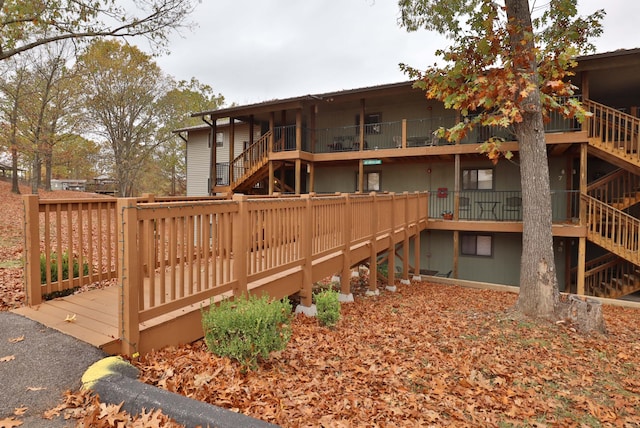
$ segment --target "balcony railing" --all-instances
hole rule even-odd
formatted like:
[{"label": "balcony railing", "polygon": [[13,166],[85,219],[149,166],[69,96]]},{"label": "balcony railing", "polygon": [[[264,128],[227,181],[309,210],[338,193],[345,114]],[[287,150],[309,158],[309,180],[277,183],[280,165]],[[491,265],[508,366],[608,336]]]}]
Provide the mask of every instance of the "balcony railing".
[{"label": "balcony railing", "polygon": [[[403,137],[406,147],[436,146],[450,144],[446,139],[436,137],[435,132],[441,128],[449,128],[454,126],[456,122],[456,116],[449,115],[414,119],[408,119],[390,122],[371,123],[363,125],[364,138],[361,138],[361,128],[357,125],[327,128],[302,128],[300,134],[302,150],[311,153],[325,153],[358,151],[363,140],[363,150],[399,149],[403,147]],[[495,126],[478,126],[461,140],[460,144],[474,144],[486,141],[492,137],[498,137],[508,141],[516,140],[512,129]],[[273,151],[278,152],[296,150],[297,129],[295,125],[289,125],[274,128],[274,144]],[[563,132],[580,130],[580,125],[577,120],[564,118],[560,113],[550,112],[549,121],[545,123],[545,132]]]},{"label": "balcony railing", "polygon": [[[457,192],[441,189],[430,193],[429,212],[429,218],[433,219],[438,218],[444,219],[455,218],[456,200],[457,198],[458,220],[491,221],[522,221],[522,196],[521,191],[496,191],[468,190]],[[580,192],[576,191],[557,190],[551,192],[552,202],[552,222],[576,222],[578,217]]]}]

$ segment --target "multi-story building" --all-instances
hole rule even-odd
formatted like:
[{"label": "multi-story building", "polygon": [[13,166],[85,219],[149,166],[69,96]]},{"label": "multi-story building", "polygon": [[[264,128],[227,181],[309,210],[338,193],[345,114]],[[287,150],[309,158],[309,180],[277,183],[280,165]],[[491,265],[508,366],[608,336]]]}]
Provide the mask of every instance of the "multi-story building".
[{"label": "multi-story building", "polygon": [[[518,285],[521,253],[522,212],[521,185],[517,142],[507,128],[480,127],[461,141],[451,143],[435,137],[434,130],[464,119],[438,102],[426,99],[423,91],[413,88],[411,81],[265,102],[196,113],[205,123],[201,126],[181,130],[187,140],[187,178],[189,196],[228,192],[270,194],[274,193],[393,192],[430,191],[428,227],[420,241],[421,266],[430,273],[450,274],[454,278],[510,285]],[[578,88],[576,93],[593,116],[583,124],[551,114],[546,129],[552,199],[555,259],[561,289],[617,298],[640,289],[640,203],[640,118],[640,48],[580,57],[572,81]],[[505,138],[504,147],[517,155],[511,160],[502,160],[495,165],[478,152],[479,143],[494,135]]]}]

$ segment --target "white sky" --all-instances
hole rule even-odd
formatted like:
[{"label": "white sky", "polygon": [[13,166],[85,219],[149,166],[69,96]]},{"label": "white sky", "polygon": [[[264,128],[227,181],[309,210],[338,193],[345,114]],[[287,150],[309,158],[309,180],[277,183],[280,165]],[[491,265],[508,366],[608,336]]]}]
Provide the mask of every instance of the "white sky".
[{"label": "white sky", "polygon": [[[425,31],[408,33],[397,25],[399,11],[396,0],[202,0],[191,19],[199,25],[192,31],[184,30],[181,35],[174,35],[169,48],[172,54],[155,59],[163,70],[177,79],[188,80],[192,77],[213,87],[214,91],[223,95],[228,105],[234,102],[240,105],[276,99],[406,81],[407,77],[399,70],[398,63],[403,62],[420,69],[435,63],[435,50],[446,47],[447,41],[438,34]],[[640,13],[640,0],[579,0],[580,14],[587,14],[604,7],[607,13],[604,23],[604,34],[596,43],[599,52],[640,47],[640,35],[637,24]],[[548,0],[538,0],[539,5]]]}]

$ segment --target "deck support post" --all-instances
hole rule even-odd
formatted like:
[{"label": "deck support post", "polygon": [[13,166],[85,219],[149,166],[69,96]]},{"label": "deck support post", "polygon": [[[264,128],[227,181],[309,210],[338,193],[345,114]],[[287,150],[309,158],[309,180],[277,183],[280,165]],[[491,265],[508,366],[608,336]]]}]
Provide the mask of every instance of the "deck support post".
[{"label": "deck support post", "polygon": [[308,192],[311,193],[315,192],[315,166],[313,162],[307,164],[307,171],[309,175],[309,187]]},{"label": "deck support post", "polygon": [[238,297],[248,293],[247,274],[247,255],[249,251],[247,247],[247,235],[248,231],[253,230],[250,223],[250,218],[248,208],[248,196],[241,194],[233,194],[233,201],[237,202],[239,206],[238,212],[232,221],[237,226],[233,228],[232,240],[233,256],[232,254],[233,262],[234,276],[237,282],[233,290],[233,296]]},{"label": "deck support post", "polygon": [[402,201],[404,205],[404,218],[403,231],[404,233],[402,250],[403,254],[403,269],[401,283],[406,285],[410,284],[409,275],[409,248],[410,236],[408,228],[409,225],[408,192],[404,192]]},{"label": "deck support post", "polygon": [[136,198],[117,198],[117,214],[120,220],[117,225],[118,229],[118,253],[121,260],[120,286],[118,322],[121,344],[121,353],[128,356],[132,356],[138,352],[140,335],[139,326],[139,298],[142,288],[140,271],[142,263],[142,257],[138,250],[137,229],[137,203]]},{"label": "deck support post", "polygon": [[269,195],[273,195],[274,191],[274,178],[275,180],[274,173],[274,163],[271,159],[268,162],[268,193]]},{"label": "deck support post", "polygon": [[420,224],[422,219],[421,214],[420,206],[421,198],[419,192],[414,193],[417,201],[416,206],[416,218],[414,228],[415,226],[415,234],[413,239],[414,245],[414,271],[412,281],[421,281],[420,266],[421,254],[421,231]]},{"label": "deck support post", "polygon": [[388,257],[387,264],[388,268],[387,279],[387,288],[391,291],[396,291],[395,282],[396,263],[395,242],[396,223],[395,212],[395,208],[397,203],[397,199],[396,194],[392,192],[391,195],[392,203],[392,207],[391,211],[390,216],[391,229],[389,235]]},{"label": "deck support post", "polygon": [[24,270],[26,302],[28,306],[33,306],[42,303],[42,299],[40,265],[40,247],[39,224],[39,199],[38,195],[25,195],[23,198],[25,213],[25,266]]},{"label": "deck support post", "polygon": [[351,199],[349,194],[345,194],[342,196],[346,202],[343,204],[342,219],[343,258],[343,264],[340,279],[340,294],[344,296],[345,301],[353,301],[353,296],[351,292],[351,266],[352,262],[351,257],[351,231],[352,227],[351,208]]},{"label": "deck support post", "polygon": [[313,256],[312,252],[313,226],[314,222],[312,220],[312,202],[311,195],[306,194],[301,196],[302,199],[305,203],[305,208],[303,218],[307,220],[303,222],[301,231],[302,235],[302,252],[304,262],[303,269],[303,278],[300,292],[301,300],[301,305],[308,307],[312,307],[313,281],[312,270]]},{"label": "deck support post", "polygon": [[401,145],[402,149],[406,149],[407,147],[407,119],[402,119],[401,126]]},{"label": "deck support post", "polygon": [[370,227],[371,233],[370,239],[368,244],[370,249],[369,266],[369,286],[366,292],[366,296],[378,295],[379,291],[377,288],[377,220],[378,208],[377,197],[374,191],[369,194],[373,199],[370,221],[371,221]]},{"label": "deck support post", "polygon": [[299,158],[295,160],[295,194],[300,196],[301,192],[301,158],[300,160]]},{"label": "deck support post", "polygon": [[[585,295],[585,279],[586,257],[586,237],[579,237],[577,267],[576,292],[579,295]],[[587,144],[583,143],[580,147],[580,168],[579,185],[581,194],[586,194],[587,190]],[[586,225],[587,218],[586,207],[585,203],[581,199],[579,209],[579,221],[580,225]]]}]

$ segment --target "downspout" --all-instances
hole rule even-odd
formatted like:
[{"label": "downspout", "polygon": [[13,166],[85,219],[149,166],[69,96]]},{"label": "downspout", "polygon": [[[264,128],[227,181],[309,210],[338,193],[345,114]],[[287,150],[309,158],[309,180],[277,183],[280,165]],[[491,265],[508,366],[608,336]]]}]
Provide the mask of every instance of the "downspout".
[{"label": "downspout", "polygon": [[216,128],[216,121],[211,118],[211,121],[207,121],[206,117],[202,115],[202,120],[209,125],[211,129],[209,135],[210,160],[209,171],[209,186],[208,192],[210,197],[214,195],[213,189],[217,182],[217,173],[216,169],[217,155],[217,149],[215,140]]}]

